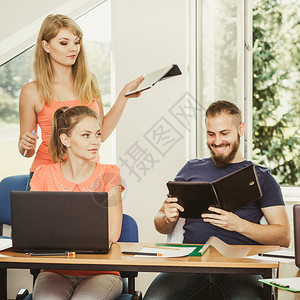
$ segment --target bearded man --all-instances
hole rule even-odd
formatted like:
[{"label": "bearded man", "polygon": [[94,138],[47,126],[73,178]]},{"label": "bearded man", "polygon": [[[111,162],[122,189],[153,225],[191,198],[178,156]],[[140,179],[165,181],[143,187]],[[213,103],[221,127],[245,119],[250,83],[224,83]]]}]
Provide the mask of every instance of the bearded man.
[{"label": "bearded man", "polygon": [[[288,247],[290,243],[290,228],[287,214],[279,184],[274,179],[267,168],[256,165],[255,168],[263,196],[259,200],[253,201],[234,211],[230,212],[214,207],[209,207],[209,213],[203,213],[200,219],[184,219],[183,243],[196,244],[204,244],[212,236],[216,236],[226,243],[234,245],[255,245],[264,244]],[[244,159],[240,146],[240,138],[244,135],[245,125],[242,121],[241,112],[235,104],[227,101],[216,101],[209,106],[206,112],[206,123],[207,145],[211,153],[211,157],[202,159],[195,159],[188,161],[175,177],[175,181],[201,181],[212,182],[253,163]],[[154,280],[145,294],[144,300],[155,299],[169,300],[180,299],[201,299],[201,291],[209,284],[217,285],[220,289],[224,299],[263,299],[263,288],[262,283],[258,281],[261,275],[213,274],[189,274],[161,273]],[[163,234],[168,234],[172,233],[179,219],[179,212],[185,210],[177,202],[177,198],[167,198],[154,219],[156,229]],[[263,225],[259,222],[264,215],[268,223]]]}]

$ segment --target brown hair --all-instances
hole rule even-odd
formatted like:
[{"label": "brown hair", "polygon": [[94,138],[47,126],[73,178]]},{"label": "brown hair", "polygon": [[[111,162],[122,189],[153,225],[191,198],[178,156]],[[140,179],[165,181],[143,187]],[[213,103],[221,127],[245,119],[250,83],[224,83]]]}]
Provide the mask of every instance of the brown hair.
[{"label": "brown hair", "polygon": [[74,65],[72,66],[75,92],[79,97],[82,104],[90,104],[96,97],[96,99],[100,97],[100,91],[97,84],[96,79],[89,70],[86,58],[85,50],[82,43],[83,34],[80,28],[74,20],[64,15],[55,15],[49,14],[43,22],[39,32],[35,48],[34,63],[34,72],[39,91],[48,106],[50,104],[50,100],[53,96],[53,74],[50,59],[50,55],[42,48],[42,40],[49,42],[56,37],[61,28],[65,28],[69,30],[80,39],[80,51]]},{"label": "brown hair", "polygon": [[88,117],[92,117],[98,120],[100,125],[99,117],[95,111],[90,108],[86,106],[77,106],[70,108],[65,106],[56,110],[53,116],[52,120],[51,135],[49,145],[49,152],[51,157],[54,162],[64,161],[66,158],[67,149],[65,145],[63,145],[60,139],[60,135],[63,134],[70,136],[74,128],[83,118]]},{"label": "brown hair", "polygon": [[234,117],[238,126],[241,124],[242,120],[242,114],[240,110],[234,103],[224,100],[219,100],[217,101],[212,103],[207,109],[205,115],[206,115],[206,119],[209,117],[215,117],[223,113],[230,115]]}]

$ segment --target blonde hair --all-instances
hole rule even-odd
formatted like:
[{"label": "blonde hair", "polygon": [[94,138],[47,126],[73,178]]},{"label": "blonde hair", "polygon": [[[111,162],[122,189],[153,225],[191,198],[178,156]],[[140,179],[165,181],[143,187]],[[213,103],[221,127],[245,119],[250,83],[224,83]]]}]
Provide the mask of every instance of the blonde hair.
[{"label": "blonde hair", "polygon": [[100,126],[100,120],[98,114],[92,109],[86,106],[77,106],[70,108],[63,106],[55,111],[52,120],[51,134],[48,151],[51,157],[54,162],[65,161],[66,157],[67,149],[65,145],[61,142],[60,135],[65,133],[69,137],[71,136],[72,132],[75,127],[80,121],[86,117],[92,117],[99,121]]},{"label": "blonde hair", "polygon": [[50,55],[42,48],[42,41],[44,40],[49,43],[52,39],[56,37],[61,28],[65,28],[69,30],[80,39],[81,47],[76,61],[72,67],[74,82],[74,88],[82,104],[86,105],[92,102],[96,97],[96,99],[100,97],[100,92],[96,80],[88,68],[85,51],[82,42],[83,34],[79,26],[70,18],[64,15],[53,15],[51,14],[46,17],[41,27],[39,32],[35,49],[34,62],[34,72],[39,91],[41,95],[45,100],[46,105],[50,105],[50,100],[53,96],[53,74],[50,59]]}]

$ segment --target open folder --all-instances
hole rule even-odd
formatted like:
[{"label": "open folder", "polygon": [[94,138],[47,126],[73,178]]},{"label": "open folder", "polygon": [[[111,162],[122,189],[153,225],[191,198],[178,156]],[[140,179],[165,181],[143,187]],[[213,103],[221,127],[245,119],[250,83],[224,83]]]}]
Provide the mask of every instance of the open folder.
[{"label": "open folder", "polygon": [[259,199],[262,195],[260,187],[255,170],[255,166],[252,164],[217,180],[212,182],[196,182],[174,181],[170,181],[166,184],[169,190],[169,197],[174,197],[178,198],[178,202],[184,209],[184,211],[179,213],[180,217],[185,218],[201,218],[201,214],[204,212],[208,212],[208,207],[211,206],[217,207],[229,211],[233,211],[252,201]]},{"label": "open folder", "polygon": [[178,66],[176,64],[172,64],[167,66],[163,68],[147,74],[145,75],[143,80],[139,86],[137,88],[130,91],[125,94],[125,96],[128,96],[148,89],[155,85],[158,82],[163,80],[174,76],[181,75],[182,73]]}]

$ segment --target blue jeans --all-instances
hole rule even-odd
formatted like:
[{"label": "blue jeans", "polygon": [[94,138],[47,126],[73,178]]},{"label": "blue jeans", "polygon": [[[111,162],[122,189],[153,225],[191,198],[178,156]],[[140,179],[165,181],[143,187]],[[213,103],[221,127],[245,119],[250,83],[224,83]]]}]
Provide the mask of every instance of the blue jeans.
[{"label": "blue jeans", "polygon": [[146,300],[169,300],[198,299],[202,299],[201,292],[197,298],[193,298],[196,294],[206,287],[210,283],[219,287],[222,292],[223,296],[221,299],[232,300],[236,300],[249,299],[253,300],[258,299],[263,299],[263,284],[257,280],[263,277],[259,275],[221,274],[196,274],[174,273],[160,273],[154,280],[149,287],[143,299]]}]

